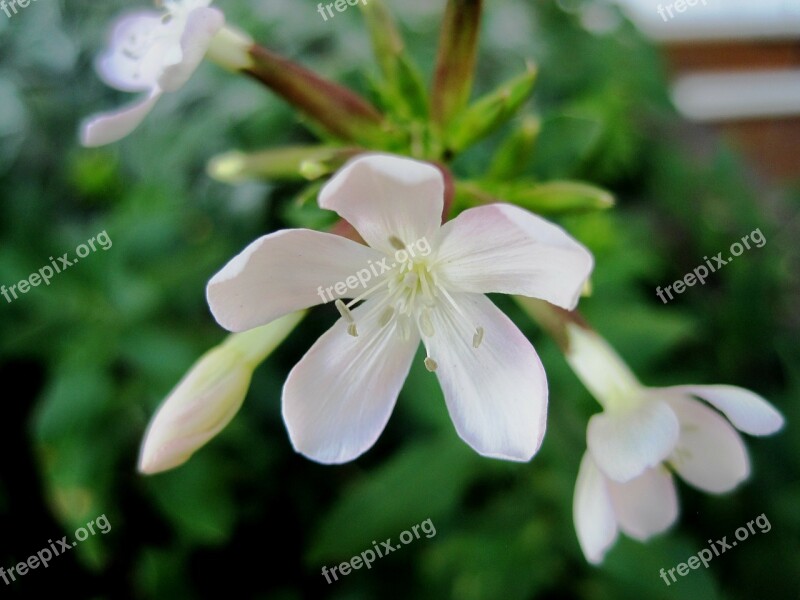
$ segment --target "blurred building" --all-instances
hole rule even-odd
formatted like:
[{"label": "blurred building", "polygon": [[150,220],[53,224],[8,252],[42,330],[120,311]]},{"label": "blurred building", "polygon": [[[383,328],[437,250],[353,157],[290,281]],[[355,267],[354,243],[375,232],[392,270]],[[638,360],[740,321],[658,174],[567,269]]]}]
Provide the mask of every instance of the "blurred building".
[{"label": "blurred building", "polygon": [[712,124],[724,132],[767,174],[777,178],[795,178],[800,176],[800,0],[615,0],[641,29],[664,47],[673,76],[672,94],[676,107],[688,119]]}]

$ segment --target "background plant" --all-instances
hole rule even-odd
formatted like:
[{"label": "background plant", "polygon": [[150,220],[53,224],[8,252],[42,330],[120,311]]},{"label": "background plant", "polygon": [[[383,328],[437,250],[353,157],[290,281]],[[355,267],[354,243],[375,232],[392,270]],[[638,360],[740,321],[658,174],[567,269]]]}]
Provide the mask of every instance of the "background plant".
[{"label": "background plant", "polygon": [[[672,533],[646,546],[623,540],[599,570],[586,566],[576,543],[571,516],[572,489],[584,443],[584,425],[597,406],[568,370],[557,348],[511,303],[499,302],[534,341],[547,367],[552,396],[548,433],[537,459],[522,467],[477,458],[453,434],[437,386],[417,360],[386,432],[370,454],[347,467],[321,467],[291,452],[277,404],[283,378],[308,345],[336,316],[334,308],[317,310],[257,372],[245,408],[221,436],[179,470],[145,480],[134,473],[140,435],[158,403],[198,355],[224,337],[207,312],[202,292],[209,276],[251,239],[278,226],[322,225],[312,203],[297,201],[307,182],[218,184],[203,173],[208,159],[231,148],[250,150],[315,142],[288,106],[258,85],[204,65],[179,96],[168,98],[136,134],[117,146],[89,151],[77,147],[75,129],[80,118],[115,99],[90,70],[109,20],[125,3],[76,0],[68,6],[38,3],[11,21],[0,20],[0,282],[11,283],[106,228],[115,247],[11,305],[0,305],[0,371],[7,382],[1,434],[7,451],[0,487],[3,536],[0,564],[12,565],[58,534],[105,513],[115,529],[107,536],[92,538],[44,572],[29,575],[12,590],[23,595],[70,586],[85,597],[205,597],[212,583],[237,583],[245,597],[373,597],[383,594],[438,598],[526,598],[558,593],[570,598],[790,596],[798,566],[797,408],[798,368],[796,218],[797,190],[765,192],[731,151],[714,143],[705,154],[693,154],[667,102],[657,54],[627,25],[601,36],[583,29],[578,4],[497,0],[485,8],[474,99],[524,71],[526,58],[534,57],[540,74],[529,111],[541,121],[517,120],[457,157],[452,170],[463,181],[480,180],[511,127],[541,128],[534,151],[516,175],[522,179],[587,181],[616,193],[617,209],[558,218],[595,253],[594,295],[580,307],[650,385],[722,381],[756,389],[783,410],[789,425],[782,435],[749,444],[755,472],[749,484],[726,498],[707,497],[681,486],[682,522]],[[221,2],[229,20],[246,28],[256,40],[378,100],[363,72],[377,75],[363,18],[354,10],[323,23],[311,1]],[[318,570],[428,517],[437,525],[437,536],[334,586],[326,585]],[[655,286],[670,281],[758,226],[769,243],[664,308],[654,294]],[[667,589],[657,569],[673,565],[763,511],[774,529]],[[443,3],[392,3],[410,54],[431,80]],[[257,548],[272,548],[268,564]]]}]

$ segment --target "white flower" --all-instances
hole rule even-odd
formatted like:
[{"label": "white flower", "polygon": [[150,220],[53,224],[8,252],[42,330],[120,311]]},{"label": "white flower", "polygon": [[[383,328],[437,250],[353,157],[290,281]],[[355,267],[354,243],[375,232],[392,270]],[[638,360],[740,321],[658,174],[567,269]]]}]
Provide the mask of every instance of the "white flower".
[{"label": "white flower", "polygon": [[172,92],[182,87],[200,64],[214,37],[224,25],[224,16],[219,10],[209,7],[212,0],[164,0],[163,5],[166,12],[143,10],[128,14],[118,19],[113,28],[109,47],[96,63],[98,73],[109,86],[128,92],[143,92],[147,95],[138,102],[120,110],[91,117],[82,125],[81,140],[85,146],[99,146],[115,142],[131,133],[144,119],[164,92]]},{"label": "white flower", "polygon": [[303,315],[295,312],[265,326],[243,333],[230,335],[224,343],[211,349],[198,360],[165,400],[151,421],[141,446],[139,461],[139,472],[152,474],[172,469],[186,462],[195,452],[218,434],[233,418],[239,410],[246,396],[254,369],[272,352],[295,327]]},{"label": "white flower", "polygon": [[[678,516],[677,494],[671,471],[695,487],[710,493],[723,493],[731,490],[749,476],[750,464],[744,443],[734,427],[748,434],[760,436],[773,434],[783,426],[783,416],[761,396],[745,389],[726,385],[692,385],[652,388],[643,387],[612,348],[597,334],[570,323],[567,327],[569,342],[566,359],[605,410],[591,418],[587,430],[587,451],[582,460],[574,494],[573,515],[580,545],[587,559],[598,564],[615,541],[620,530],[632,538],[643,541],[669,527]],[[703,399],[717,411],[694,398]]]},{"label": "white flower", "polygon": [[[345,297],[357,296],[347,304],[337,301],[342,318],[312,346],[290,373],[283,389],[283,414],[294,448],[299,452],[321,463],[340,463],[354,459],[374,444],[387,422],[421,339],[427,350],[426,366],[438,376],[451,417],[460,436],[482,455],[513,460],[529,460],[540,446],[546,422],[547,384],[543,367],[533,347],[515,325],[484,294],[490,292],[525,295],[540,298],[562,307],[574,308],[594,262],[588,251],[558,227],[518,207],[498,204],[471,209],[442,226],[444,180],[440,171],[432,165],[394,156],[368,155],[351,161],[325,187],[318,198],[321,207],[333,210],[355,227],[368,246],[331,234],[308,230],[283,230],[264,236],[247,247],[208,283],[207,298],[216,320],[229,330],[240,331],[266,323],[287,312],[321,303],[317,288],[329,289],[373,264],[393,267],[377,275],[363,292],[341,293]],[[422,239],[430,244],[430,253],[393,264],[398,248],[409,248]]]}]

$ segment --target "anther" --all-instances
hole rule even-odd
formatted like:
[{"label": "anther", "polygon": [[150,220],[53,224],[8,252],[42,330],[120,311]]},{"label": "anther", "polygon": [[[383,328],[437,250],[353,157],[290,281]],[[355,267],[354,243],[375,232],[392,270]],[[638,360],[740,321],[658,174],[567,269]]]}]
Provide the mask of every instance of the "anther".
[{"label": "anther", "polygon": [[483,340],[484,336],[484,331],[483,327],[478,327],[473,337],[473,348],[478,349],[481,344]]},{"label": "anther", "polygon": [[343,318],[350,324],[354,324],[355,322],[351,312],[340,298],[335,301],[335,305],[341,316]]},{"label": "anther", "polygon": [[348,334],[352,336],[353,337],[358,337],[357,327],[355,323],[350,323],[348,326],[347,330]]},{"label": "anther", "polygon": [[424,361],[425,366],[428,371],[430,372],[434,372],[437,370],[438,366],[437,362],[433,359],[430,357],[426,357]]},{"label": "anther", "polygon": [[397,250],[401,250],[405,249],[406,245],[397,237],[393,235],[389,237],[389,241],[393,248]]}]

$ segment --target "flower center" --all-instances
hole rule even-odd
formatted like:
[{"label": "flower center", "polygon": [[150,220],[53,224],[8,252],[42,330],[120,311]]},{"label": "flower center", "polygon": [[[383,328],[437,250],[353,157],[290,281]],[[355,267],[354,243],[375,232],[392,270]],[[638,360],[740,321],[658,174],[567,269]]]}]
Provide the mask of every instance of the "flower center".
[{"label": "flower center", "polygon": [[168,0],[164,2],[156,0],[156,6],[165,11],[158,22],[147,20],[139,21],[127,34],[120,44],[120,52],[134,63],[133,77],[137,80],[141,78],[147,62],[151,62],[153,57],[147,57],[157,45],[161,45],[160,53],[170,59],[175,46],[180,47],[180,41],[188,14],[193,8],[191,3],[187,6],[183,3]]},{"label": "flower center", "polygon": [[145,57],[148,52],[152,47],[158,36],[157,35],[155,29],[140,27],[130,32],[121,45],[121,52],[128,58],[134,61],[139,61]]},{"label": "flower center", "polygon": [[[380,291],[382,295],[362,319],[366,320],[379,314],[378,323],[380,327],[393,326],[402,340],[409,340],[412,330],[415,325],[422,336],[433,337],[436,333],[433,316],[436,310],[440,323],[448,321],[457,329],[465,329],[472,338],[472,345],[476,350],[483,341],[484,329],[472,323],[458,304],[448,292],[438,276],[436,261],[425,257],[413,257],[406,244],[393,235],[389,242],[398,250],[397,257],[402,250],[406,258],[396,263],[388,274],[383,277],[377,284],[346,304],[340,298],[335,304],[342,317],[348,324],[348,334],[358,337],[357,324],[350,310],[353,305]],[[425,360],[425,366],[430,371],[435,371],[439,365],[428,353]],[[452,307],[453,311],[447,310],[447,306]]]}]

